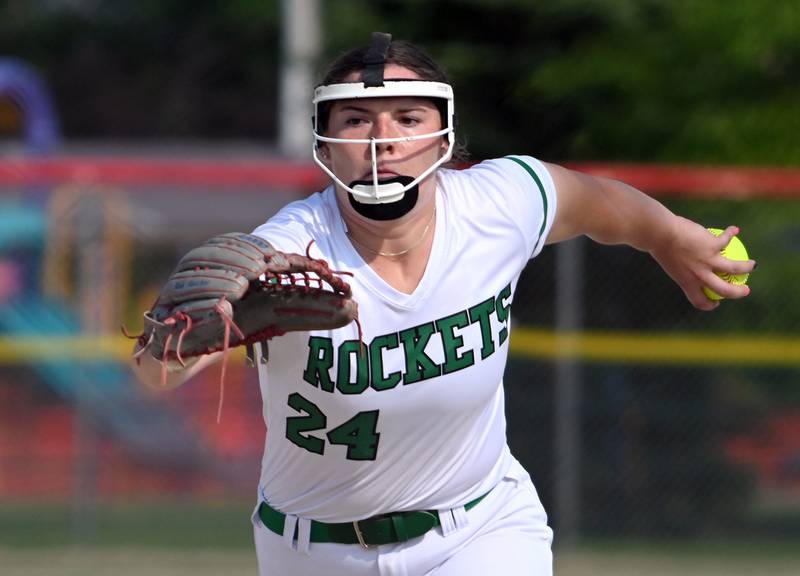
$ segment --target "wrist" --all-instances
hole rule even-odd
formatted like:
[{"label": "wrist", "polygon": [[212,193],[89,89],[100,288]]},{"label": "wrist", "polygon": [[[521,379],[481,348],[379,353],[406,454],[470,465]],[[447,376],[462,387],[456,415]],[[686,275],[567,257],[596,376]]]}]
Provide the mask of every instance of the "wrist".
[{"label": "wrist", "polygon": [[667,217],[659,219],[657,228],[655,226],[655,232],[651,234],[648,244],[645,250],[651,254],[653,254],[671,249],[681,237],[680,232],[682,218],[670,212],[665,207],[664,209],[667,213]]}]

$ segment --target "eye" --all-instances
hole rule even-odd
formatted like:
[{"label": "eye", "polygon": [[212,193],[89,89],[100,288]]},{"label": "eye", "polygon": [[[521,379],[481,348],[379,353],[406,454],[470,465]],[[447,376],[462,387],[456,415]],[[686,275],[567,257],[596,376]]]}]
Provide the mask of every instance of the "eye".
[{"label": "eye", "polygon": [[422,122],[421,118],[414,116],[409,116],[407,115],[400,118],[400,124],[407,127],[413,127],[418,125]]},{"label": "eye", "polygon": [[353,127],[364,125],[363,124],[367,121],[362,118],[358,117],[348,117],[350,118],[346,118],[344,123],[346,126]]}]

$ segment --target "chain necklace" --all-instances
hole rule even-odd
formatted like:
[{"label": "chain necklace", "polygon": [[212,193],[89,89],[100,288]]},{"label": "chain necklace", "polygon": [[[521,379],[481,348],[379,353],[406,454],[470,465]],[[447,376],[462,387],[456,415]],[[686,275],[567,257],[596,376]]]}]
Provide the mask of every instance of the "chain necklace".
[{"label": "chain necklace", "polygon": [[429,220],[421,234],[418,240],[414,242],[411,246],[403,250],[396,252],[386,252],[372,249],[354,238],[348,229],[346,233],[351,240],[372,254],[388,257],[396,257],[404,255],[416,248],[424,241],[435,217],[436,211],[435,207]]}]

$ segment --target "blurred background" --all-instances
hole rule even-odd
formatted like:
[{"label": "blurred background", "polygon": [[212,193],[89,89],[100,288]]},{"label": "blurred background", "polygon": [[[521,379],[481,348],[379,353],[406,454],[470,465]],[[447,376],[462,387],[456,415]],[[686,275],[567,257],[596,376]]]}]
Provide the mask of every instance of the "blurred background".
[{"label": "blurred background", "polygon": [[556,532],[556,571],[562,574],[800,574],[800,297],[795,290],[800,274],[800,4],[795,0],[549,0],[335,0],[0,0],[0,572],[4,574],[255,574],[249,519],[255,499],[264,432],[256,375],[238,357],[228,377],[221,424],[216,422],[219,373],[213,370],[176,391],[154,392],[137,385],[127,367],[131,343],[118,334],[122,322],[135,332],[172,266],[183,253],[212,234],[254,228],[287,202],[324,187],[326,181],[310,162],[310,92],[327,60],[379,30],[419,43],[447,68],[455,88],[459,130],[475,161],[515,152],[629,181],[688,217],[715,228],[734,223],[759,267],[751,279],[752,296],[709,313],[696,312],[647,254],[578,240],[546,249],[523,274],[514,302],[514,329],[506,385],[510,444],[533,477]]}]

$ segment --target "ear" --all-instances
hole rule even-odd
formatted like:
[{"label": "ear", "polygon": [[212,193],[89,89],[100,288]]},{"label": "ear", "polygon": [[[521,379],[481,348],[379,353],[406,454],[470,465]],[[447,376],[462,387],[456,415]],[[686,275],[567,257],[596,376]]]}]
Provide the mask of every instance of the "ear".
[{"label": "ear", "polygon": [[318,156],[323,163],[330,169],[330,154],[329,149],[326,143],[318,144],[317,152]]}]

